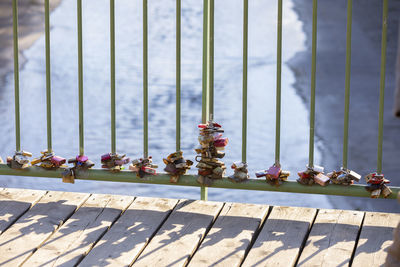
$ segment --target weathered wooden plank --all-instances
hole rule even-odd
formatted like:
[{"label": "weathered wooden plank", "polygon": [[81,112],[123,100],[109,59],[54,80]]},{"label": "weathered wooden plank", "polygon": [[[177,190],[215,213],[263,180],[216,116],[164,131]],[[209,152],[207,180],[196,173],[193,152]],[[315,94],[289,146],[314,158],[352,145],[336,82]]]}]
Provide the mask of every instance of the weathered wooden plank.
[{"label": "weathered wooden plank", "polygon": [[303,242],[309,230],[311,224],[316,214],[316,209],[309,208],[287,207],[274,207],[271,212],[260,233],[250,251],[245,259],[243,266],[293,266],[296,261]]},{"label": "weathered wooden plank", "polygon": [[6,189],[0,190],[0,203],[1,201],[0,210],[0,234],[3,232],[19,218],[23,214],[33,205],[37,203],[40,199],[47,191],[20,189],[8,188]]},{"label": "weathered wooden plank", "polygon": [[90,252],[82,261],[79,266],[126,266],[132,263],[140,253],[157,230],[176,205],[178,200],[139,197],[134,201],[124,213],[101,239]]},{"label": "weathered wooden plank", "polygon": [[85,254],[89,252],[94,243],[105,233],[110,226],[118,217],[132,202],[134,197],[127,196],[97,195],[91,196],[66,222],[25,262],[26,266],[68,266],[74,266],[83,258]]},{"label": "weathered wooden plank", "polygon": [[356,211],[334,210],[324,210],[319,211],[305,246],[298,262],[298,266],[346,266],[348,265],[355,247],[355,244],[364,214],[363,212]]},{"label": "weathered wooden plank", "polygon": [[17,266],[21,264],[31,255],[33,251],[49,238],[54,231],[85,201],[90,194],[62,192],[49,192],[42,197],[40,201],[21,217],[9,228],[0,237],[0,266]]},{"label": "weathered wooden plank", "polygon": [[190,261],[189,266],[239,266],[243,259],[246,251],[250,243],[255,232],[260,226],[268,212],[269,207],[265,205],[243,204],[237,203],[226,203],[223,208],[217,219],[193,257]]},{"label": "weathered wooden plank", "polygon": [[367,212],[362,227],[356,251],[352,266],[380,266],[384,264],[387,254],[387,248],[392,244],[393,236],[393,231],[400,219],[400,214]]},{"label": "weathered wooden plank", "polygon": [[133,266],[184,266],[197,247],[199,243],[223,206],[224,203],[187,200],[180,202],[154,237],[146,247]]}]

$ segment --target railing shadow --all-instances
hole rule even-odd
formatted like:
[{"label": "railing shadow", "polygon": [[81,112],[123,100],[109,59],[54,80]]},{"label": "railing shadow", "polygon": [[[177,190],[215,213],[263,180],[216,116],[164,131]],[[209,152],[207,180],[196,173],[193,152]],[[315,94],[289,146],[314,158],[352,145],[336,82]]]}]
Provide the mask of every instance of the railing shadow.
[{"label": "railing shadow", "polygon": [[[110,259],[114,260],[122,256],[125,258],[124,265],[131,263],[145,246],[150,238],[154,235],[156,231],[162,223],[164,217],[168,215],[169,211],[167,212],[135,209],[130,208],[120,218],[101,239],[97,245],[90,251],[80,266],[88,266],[86,260],[89,260],[91,266],[104,266],[110,264]],[[159,224],[157,225],[152,224],[151,220],[156,220],[159,219]],[[126,224],[126,218],[133,218],[130,224]],[[125,254],[134,251],[130,256]]]},{"label": "railing shadow", "polygon": [[[137,246],[143,246],[138,250],[138,254],[155,233],[159,236],[166,235],[159,241],[160,245],[139,257],[143,259],[152,256],[157,252],[166,248],[169,244],[182,240],[204,228],[210,226],[214,216],[175,210],[173,223],[169,223],[167,218],[168,212],[164,212],[151,210],[135,209],[134,202],[132,207],[119,217],[121,210],[104,207],[82,207],[78,210],[82,216],[71,216],[77,206],[65,204],[65,199],[55,202],[39,203],[17,220],[14,224],[27,224],[12,236],[7,234],[14,229],[12,225],[0,237],[0,254],[12,256],[0,262],[0,266],[33,251],[27,250],[20,254],[16,255],[9,254],[4,250],[10,242],[21,239],[25,242],[32,242],[28,236],[33,233],[39,235],[48,236],[66,219],[68,220],[57,231],[57,238],[49,239],[43,244],[41,248],[50,247],[59,240],[65,240],[73,233],[80,231],[79,240],[68,240],[61,251],[57,251],[56,256],[47,258],[43,266],[51,263],[62,257],[66,257],[83,248],[82,252],[62,264],[66,266],[74,265],[85,257],[89,257],[96,251],[107,251],[92,264],[101,266],[107,264],[108,259],[118,257],[127,253]],[[281,242],[280,246],[271,251],[266,251],[265,255],[257,261],[257,265],[264,264],[270,258],[282,251],[294,248],[292,239],[300,229],[307,227],[308,223],[292,220],[267,219],[266,225],[273,225],[270,230],[265,233],[261,231],[259,237],[266,233],[266,241],[261,243],[255,242],[252,249],[263,246],[265,242],[274,241]],[[203,247],[213,246],[225,239],[235,239],[243,230],[254,230],[254,226],[248,226],[248,217],[234,216],[225,216],[224,220],[228,220],[232,222],[226,226],[233,230],[229,231],[220,230],[206,237]],[[323,237],[313,244],[319,248],[314,254],[298,263],[304,264],[319,253],[323,253],[326,243],[331,247],[340,242],[353,242],[354,238],[344,235],[335,235],[335,238]],[[357,248],[365,253],[374,253],[380,250],[382,244],[389,239],[381,237],[368,240]],[[247,240],[240,240],[241,245],[233,249],[231,253],[215,259],[215,265],[239,251],[248,249]],[[379,232],[386,231],[393,231],[392,227],[365,226],[362,230]],[[18,206],[27,204],[23,202],[6,200],[0,202],[0,206],[7,205]],[[0,216],[9,215],[11,219],[15,215],[13,210],[4,211],[0,208]],[[148,223],[157,218],[160,221],[156,228]],[[101,238],[101,242],[87,254],[86,248],[96,244]],[[189,257],[192,251],[182,251],[182,258]],[[124,216],[132,218],[130,222],[120,223]],[[280,225],[291,225],[290,229],[281,229]],[[179,208],[192,203],[194,201],[185,201]],[[36,248],[43,240],[36,239],[37,244],[33,244]],[[359,227],[344,224],[339,227]],[[332,228],[332,224],[325,223],[326,227]],[[105,226],[114,223],[109,231],[107,226]],[[101,217],[106,213],[115,215]],[[132,262],[136,256],[131,254]],[[33,255],[40,252],[40,247]],[[200,242],[200,234],[196,242]],[[113,228],[118,229],[115,233]],[[39,210],[44,212],[35,212]]]},{"label": "railing shadow", "polygon": [[[218,255],[213,254],[212,262],[210,262],[210,258],[208,258],[208,263],[213,266],[221,264],[223,265],[225,260],[227,260],[232,257],[237,257],[240,264],[240,253],[244,256],[250,246],[253,239],[258,233],[258,230],[262,221],[261,216],[257,216],[253,217],[249,216],[234,216],[226,214],[220,215],[210,231],[204,239],[201,245],[195,253],[207,253],[207,248],[212,247],[216,248],[224,246],[228,246],[230,249],[229,253],[223,254],[219,251]],[[252,233],[241,239],[233,241],[233,240],[238,238],[244,231]],[[202,258],[198,258],[196,262],[201,262]]]},{"label": "railing shadow", "polygon": [[[317,231],[316,235],[310,235],[307,237],[322,237],[318,240],[313,242],[312,246],[313,245],[317,250],[310,255],[298,262],[298,266],[306,266],[312,262],[319,262],[322,260],[320,258],[316,261],[313,259],[321,255],[325,254],[327,249],[339,244],[342,244],[346,242],[354,242],[353,250],[349,252],[349,258],[344,261],[339,263],[334,263],[338,266],[342,266],[348,264],[351,259],[352,252],[356,249],[357,244],[356,241],[360,226],[352,224],[332,223],[314,223],[313,228],[323,229],[327,229],[326,231],[333,232],[333,235],[330,237],[328,232],[327,235],[321,236],[322,231]],[[309,238],[305,243],[305,247],[310,245],[311,241]],[[371,253],[378,251],[378,247],[375,251],[371,251]],[[341,232],[343,233],[335,234],[335,232]],[[347,235],[342,232],[348,233]]]},{"label": "railing shadow", "polygon": [[[195,247],[189,247],[184,251],[179,251],[182,256],[167,264],[169,265],[173,265],[184,259],[189,259],[197,245],[201,240],[206,231],[208,230],[214,220],[214,216],[199,213],[182,211],[181,209],[189,205],[195,205],[195,200],[185,200],[187,201],[180,202],[160,228],[156,234],[157,236],[158,246],[149,251],[145,250],[143,252],[132,265],[138,264],[140,265],[142,260],[153,256],[161,251],[168,253],[169,249],[166,247],[169,245],[173,246],[174,243],[183,242],[188,236],[192,236],[193,234],[197,234],[197,238],[192,239],[190,244],[186,245],[191,245],[195,244]],[[164,238],[159,239],[160,235]]]},{"label": "railing shadow", "polygon": [[[299,238],[301,238],[300,244],[304,239],[300,235],[301,231],[308,228],[310,223],[308,222],[294,220],[274,219],[267,219],[256,240],[251,249],[253,249],[265,246],[266,243],[279,241],[280,246],[275,248],[272,251],[269,245],[266,247],[267,249],[256,263],[250,266],[266,265],[268,260],[282,251],[298,248]],[[265,240],[262,243],[257,241],[261,238]],[[262,230],[266,227],[269,227],[268,231]],[[245,258],[244,264],[246,262]],[[249,256],[248,254],[246,258]]]},{"label": "railing shadow", "polygon": [[[47,261],[42,263],[40,266],[54,265],[65,266],[73,266],[77,264],[98,240],[102,237],[109,227],[118,217],[121,213],[120,209],[105,207],[81,207],[74,215],[69,218],[67,222],[63,224],[57,232],[53,234],[51,238],[43,244],[43,246],[32,256],[40,259],[47,256]],[[45,250],[51,250],[59,247],[60,243],[64,245],[61,250],[55,251],[51,254],[46,252]],[[80,232],[79,234],[75,239],[69,238],[72,234],[76,235],[76,232]],[[60,263],[56,262],[60,259],[62,259]],[[58,246],[54,246],[57,242]],[[50,254],[52,257],[48,257]]]},{"label": "railing shadow", "polygon": [[7,200],[6,200],[5,201],[1,201],[0,210],[0,235],[11,225],[23,214],[31,207],[31,203],[29,202]]},{"label": "railing shadow", "polygon": [[[11,256],[0,263],[0,266],[13,261],[20,257],[24,257],[31,253],[38,246],[65,220],[73,213],[76,208],[76,205],[68,205],[64,203],[68,200],[59,200],[59,201],[43,203],[38,203],[25,213],[5,231],[0,236],[0,255],[7,255]],[[4,201],[0,201],[1,205],[12,207],[19,207],[25,205],[26,202],[11,200]],[[19,216],[17,209],[5,209],[2,213],[7,213],[11,217],[15,217]],[[12,252],[18,250],[26,246],[26,249],[18,254]],[[32,240],[32,233],[38,236]],[[25,245],[31,242],[31,245]],[[37,242],[37,244],[32,243],[33,242]],[[19,226],[19,229],[15,228]]]},{"label": "railing shadow", "polygon": [[[259,239],[263,233],[267,235],[264,242],[260,243],[256,241],[251,249],[253,249],[264,246],[268,242],[281,242],[280,246],[270,251],[268,247],[265,252],[265,256],[263,256],[254,264],[251,266],[266,265],[268,260],[282,251],[288,250],[293,248],[297,248],[297,246],[293,246],[293,238],[301,227],[307,227],[306,222],[293,221],[272,219],[268,219],[266,223],[272,224],[276,227],[271,228],[267,233],[260,232]],[[311,261],[321,253],[326,253],[326,249],[334,246],[340,243],[347,242],[353,242],[357,240],[355,236],[338,234],[331,236],[326,235],[321,237],[321,239],[312,244],[318,248],[313,254],[302,260],[297,264],[307,266],[307,262]],[[391,237],[380,237],[368,239],[366,243],[356,247],[356,241],[352,252],[354,252],[356,249],[368,254],[376,253],[380,250],[384,242],[392,240],[391,235],[388,235]],[[318,223],[319,227],[328,228],[353,229],[357,231],[359,230],[359,226],[346,224],[328,223]],[[366,226],[362,227],[362,231],[372,231],[380,234],[383,231],[393,231],[393,227]],[[288,224],[295,226],[292,230],[286,231],[280,231],[279,225],[283,225]],[[337,266],[341,266],[348,263],[338,261]],[[305,244],[306,247],[309,243],[309,239]],[[350,260],[352,253],[349,253],[349,260]],[[308,237],[306,234],[303,239],[303,240]]]}]

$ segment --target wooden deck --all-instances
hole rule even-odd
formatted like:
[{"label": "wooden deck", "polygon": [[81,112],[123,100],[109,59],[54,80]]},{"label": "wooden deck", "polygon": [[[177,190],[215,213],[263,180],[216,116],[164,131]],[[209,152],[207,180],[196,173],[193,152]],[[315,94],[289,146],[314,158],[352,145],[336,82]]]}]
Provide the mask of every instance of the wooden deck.
[{"label": "wooden deck", "polygon": [[387,248],[391,243],[393,230],[397,225],[400,218],[399,214],[336,210],[321,210],[310,208],[286,207],[246,204],[195,201],[95,194],[0,188],[0,266],[77,266],[127,266],[208,266],[212,265],[227,266],[297,266],[379,266],[385,262]]}]

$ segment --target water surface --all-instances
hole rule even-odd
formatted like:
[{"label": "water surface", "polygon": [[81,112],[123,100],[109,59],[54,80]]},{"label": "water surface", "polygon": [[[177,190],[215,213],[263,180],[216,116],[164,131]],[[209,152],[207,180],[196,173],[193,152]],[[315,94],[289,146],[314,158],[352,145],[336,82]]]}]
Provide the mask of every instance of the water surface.
[{"label": "water surface", "polygon": [[[249,3],[248,117],[248,156],[249,170],[252,174],[257,170],[266,168],[274,162],[276,61],[276,7],[275,2],[256,0]],[[163,167],[162,158],[175,150],[175,0],[162,1],[149,1],[148,7],[149,79],[149,152],[157,163]],[[99,166],[101,154],[110,152],[110,89],[109,2],[105,0],[83,0],[83,22],[85,153]],[[116,52],[117,150],[121,153],[126,153],[132,158],[140,157],[143,151],[142,86],[142,1],[118,0],[116,4]],[[227,166],[241,157],[242,35],[242,1],[221,1],[215,2],[215,120],[222,124],[230,141],[224,160]],[[57,154],[68,157],[74,156],[78,151],[78,99],[76,5],[75,1],[64,1],[51,15],[51,59],[53,118],[53,147]],[[184,0],[182,5],[182,149],[186,158],[194,158],[197,144],[197,124],[201,119],[202,37],[202,1]],[[22,148],[37,154],[46,147],[45,76],[44,37],[23,53],[28,61],[20,72],[21,88],[21,122]],[[308,110],[293,88],[294,76],[285,63],[282,70],[282,114],[281,161],[284,168],[292,172],[291,179],[296,179],[296,174],[308,161]],[[1,177],[0,186],[108,193],[180,198],[199,198],[199,188],[101,182],[77,181],[75,185],[64,184],[59,180],[22,177]],[[331,207],[325,196],[320,196],[235,190],[209,189],[209,200],[326,207]],[[285,62],[305,48],[305,37],[291,1],[285,1],[283,12],[283,61]],[[1,131],[0,151],[10,154],[14,151],[14,132],[13,75],[8,75],[7,85],[0,100],[1,113],[7,115],[0,118]],[[316,162],[321,158],[317,145]]]}]

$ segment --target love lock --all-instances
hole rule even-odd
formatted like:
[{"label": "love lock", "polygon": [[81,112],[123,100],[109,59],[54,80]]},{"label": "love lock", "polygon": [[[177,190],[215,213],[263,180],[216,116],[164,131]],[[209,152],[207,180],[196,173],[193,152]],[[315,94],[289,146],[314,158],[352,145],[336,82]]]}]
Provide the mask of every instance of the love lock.
[{"label": "love lock", "polygon": [[274,163],[268,170],[260,171],[256,172],[256,176],[257,178],[266,177],[266,180],[269,184],[277,186],[281,185],[283,182],[287,180],[288,176],[290,176],[290,172],[282,170],[280,164],[278,163]]},{"label": "love lock", "polygon": [[232,182],[234,182],[238,183],[243,182],[249,179],[249,176],[247,167],[248,167],[247,163],[241,161],[237,161],[232,164],[231,167],[234,171],[234,174],[228,177]]},{"label": "love lock", "polygon": [[102,169],[103,168],[110,170],[112,172],[118,172],[123,169],[124,169],[123,165],[128,164],[130,160],[129,158],[125,158],[126,156],[125,154],[121,155],[120,155],[116,153],[108,153],[101,156]]},{"label": "love lock", "polygon": [[309,167],[307,164],[307,168],[305,171],[299,172],[298,173],[299,179],[297,179],[297,182],[304,185],[312,185],[315,183],[320,184],[318,185],[324,186],[328,185],[330,181],[330,178],[323,173],[324,172],[324,168],[320,166],[316,165]]},{"label": "love lock", "polygon": [[359,182],[361,178],[361,175],[353,171],[342,167],[340,171],[334,171],[327,174],[333,184],[344,185],[350,185],[354,183],[354,181]]},{"label": "love lock", "polygon": [[222,135],[224,132],[220,124],[216,123],[211,120],[206,123],[198,125],[199,131],[199,135],[198,139],[201,147],[194,149],[198,155],[196,157],[198,171],[199,176],[197,180],[200,184],[208,186],[212,185],[213,180],[217,179],[221,179],[225,176],[226,166],[222,161],[218,160],[224,157],[225,155],[224,151],[225,147],[228,143],[228,138],[223,138]]},{"label": "love lock", "polygon": [[189,160],[185,160],[183,157],[183,152],[181,151],[176,151],[178,152],[171,153],[168,157],[163,159],[163,161],[166,165],[167,166],[163,169],[169,174],[170,174],[170,182],[173,183],[177,183],[179,180],[180,175],[184,175],[190,168],[193,164],[193,162]]},{"label": "love lock", "polygon": [[25,151],[16,151],[13,157],[7,157],[7,164],[10,168],[15,169],[24,169],[29,167],[29,157],[32,157],[32,153]]},{"label": "love lock", "polygon": [[62,173],[62,181],[65,183],[74,183],[74,179],[79,175],[85,175],[86,171],[91,168],[95,165],[93,162],[89,160],[87,156],[83,155],[77,155],[76,157],[68,160],[68,164],[73,164],[73,166],[69,168],[66,168]]},{"label": "love lock", "polygon": [[129,167],[130,170],[137,173],[137,177],[143,178],[146,174],[152,175],[155,175],[156,173],[156,168],[158,168],[158,166],[157,165],[152,163],[152,157],[150,156],[146,158],[144,158],[136,159],[132,161]]},{"label": "love lock", "polygon": [[68,166],[64,164],[66,163],[66,159],[55,155],[53,151],[50,152],[47,150],[41,152],[42,156],[38,158],[33,159],[31,162],[32,165],[37,165],[38,163],[40,168],[41,167],[45,169],[54,170],[60,168],[67,168]]},{"label": "love lock", "polygon": [[369,174],[365,176],[365,179],[368,185],[366,188],[367,191],[371,192],[371,198],[379,198],[382,193],[383,198],[387,198],[392,193],[391,189],[385,184],[387,184],[391,182],[387,179],[385,179],[383,174],[379,174],[375,172]]}]

